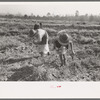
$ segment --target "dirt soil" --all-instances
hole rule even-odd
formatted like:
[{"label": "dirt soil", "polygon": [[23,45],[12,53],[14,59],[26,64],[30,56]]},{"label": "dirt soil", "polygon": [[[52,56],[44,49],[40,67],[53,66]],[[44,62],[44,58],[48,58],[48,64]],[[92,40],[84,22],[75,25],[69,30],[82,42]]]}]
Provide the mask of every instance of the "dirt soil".
[{"label": "dirt soil", "polygon": [[[34,23],[28,19],[16,19],[18,18],[12,19],[0,18],[0,81],[99,81],[100,79],[100,30],[95,28],[96,27],[94,24],[94,29],[87,29],[86,25],[84,25],[84,30],[82,27],[81,29],[77,28],[79,26],[75,24],[77,27],[72,28],[70,24],[70,30],[68,26],[64,26],[63,30],[66,30],[72,38],[74,45],[74,49],[75,53],[74,60],[72,60],[68,52],[67,55],[67,65],[65,66],[60,66],[60,60],[58,55],[55,50],[52,50],[52,43],[51,41],[50,46],[51,53],[50,55],[43,58],[40,55],[37,51],[37,47],[32,42],[28,36],[29,30],[29,29],[33,27]],[[57,33],[60,29],[56,28],[59,26],[52,28],[51,26],[53,25],[49,25],[49,27],[45,25],[44,29],[45,28],[49,34],[51,40],[54,39]]]}]

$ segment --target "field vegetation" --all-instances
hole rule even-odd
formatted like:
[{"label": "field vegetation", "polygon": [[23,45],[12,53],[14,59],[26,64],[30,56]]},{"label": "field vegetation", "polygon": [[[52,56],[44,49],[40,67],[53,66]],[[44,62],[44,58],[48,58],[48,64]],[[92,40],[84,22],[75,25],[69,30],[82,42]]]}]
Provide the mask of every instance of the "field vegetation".
[{"label": "field vegetation", "polygon": [[[42,20],[31,18],[27,18],[27,16],[24,16],[24,18],[19,18],[8,16],[4,17],[0,17],[0,81],[100,81],[100,26],[99,22],[93,21],[92,22],[88,21],[87,22],[81,21],[68,21],[64,19],[65,20],[55,20],[57,19],[51,20],[52,19],[47,20],[41,19]],[[72,60],[68,52],[66,55],[67,55],[67,65],[68,66],[60,67],[60,60],[55,50],[52,50],[53,44],[52,45],[52,41],[57,35],[57,33],[61,30],[65,30],[72,38],[72,40],[74,44],[74,49],[75,53],[74,60]],[[28,35],[29,35],[29,30],[33,28],[35,22],[41,22],[43,23],[43,27],[48,33],[50,37],[50,47],[51,53],[50,55],[43,58],[42,59],[36,49],[36,45],[33,44]]]}]

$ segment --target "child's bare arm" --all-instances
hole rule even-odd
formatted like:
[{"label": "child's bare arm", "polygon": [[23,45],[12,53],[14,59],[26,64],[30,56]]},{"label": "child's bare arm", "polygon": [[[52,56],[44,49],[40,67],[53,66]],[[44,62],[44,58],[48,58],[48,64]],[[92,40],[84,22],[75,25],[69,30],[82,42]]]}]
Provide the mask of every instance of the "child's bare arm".
[{"label": "child's bare arm", "polygon": [[69,43],[69,44],[71,48],[71,54],[70,54],[73,60],[74,54],[75,54],[73,48],[73,44],[71,40]]},{"label": "child's bare arm", "polygon": [[73,45],[72,41],[69,42],[71,49],[71,51],[74,52],[73,49]]}]

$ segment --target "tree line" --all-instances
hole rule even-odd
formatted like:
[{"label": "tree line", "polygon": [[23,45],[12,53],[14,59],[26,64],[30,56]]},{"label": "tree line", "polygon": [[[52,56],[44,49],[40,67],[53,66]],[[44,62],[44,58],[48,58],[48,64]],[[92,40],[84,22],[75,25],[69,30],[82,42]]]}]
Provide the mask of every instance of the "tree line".
[{"label": "tree line", "polygon": [[61,20],[74,21],[80,21],[84,22],[87,21],[92,22],[93,21],[100,22],[100,15],[91,15],[93,14],[89,15],[88,14],[82,15],[81,14],[80,16],[79,11],[76,11],[74,15],[67,15],[67,14],[62,16],[58,15],[53,15],[48,12],[47,15],[43,16],[35,15],[33,13],[30,15],[25,14],[25,15],[18,14],[18,15],[9,14],[5,14],[5,15],[0,14],[0,17],[9,18],[21,18],[28,19],[28,18],[40,20],[42,19],[45,20]]}]

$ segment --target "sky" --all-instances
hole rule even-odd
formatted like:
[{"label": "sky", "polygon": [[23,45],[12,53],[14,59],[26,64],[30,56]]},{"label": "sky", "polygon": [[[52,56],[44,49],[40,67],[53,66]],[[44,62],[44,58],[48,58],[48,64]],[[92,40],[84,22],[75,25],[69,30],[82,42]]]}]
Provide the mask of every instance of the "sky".
[{"label": "sky", "polygon": [[80,15],[88,14],[91,15],[91,14],[96,15],[100,15],[100,2],[0,2],[0,13],[6,14],[7,13],[13,14],[17,14],[19,13],[23,15],[25,14],[30,15],[33,13],[33,15],[38,15],[42,16],[45,15],[49,12],[52,14],[57,15],[74,15],[76,11],[77,10],[78,10]]}]

